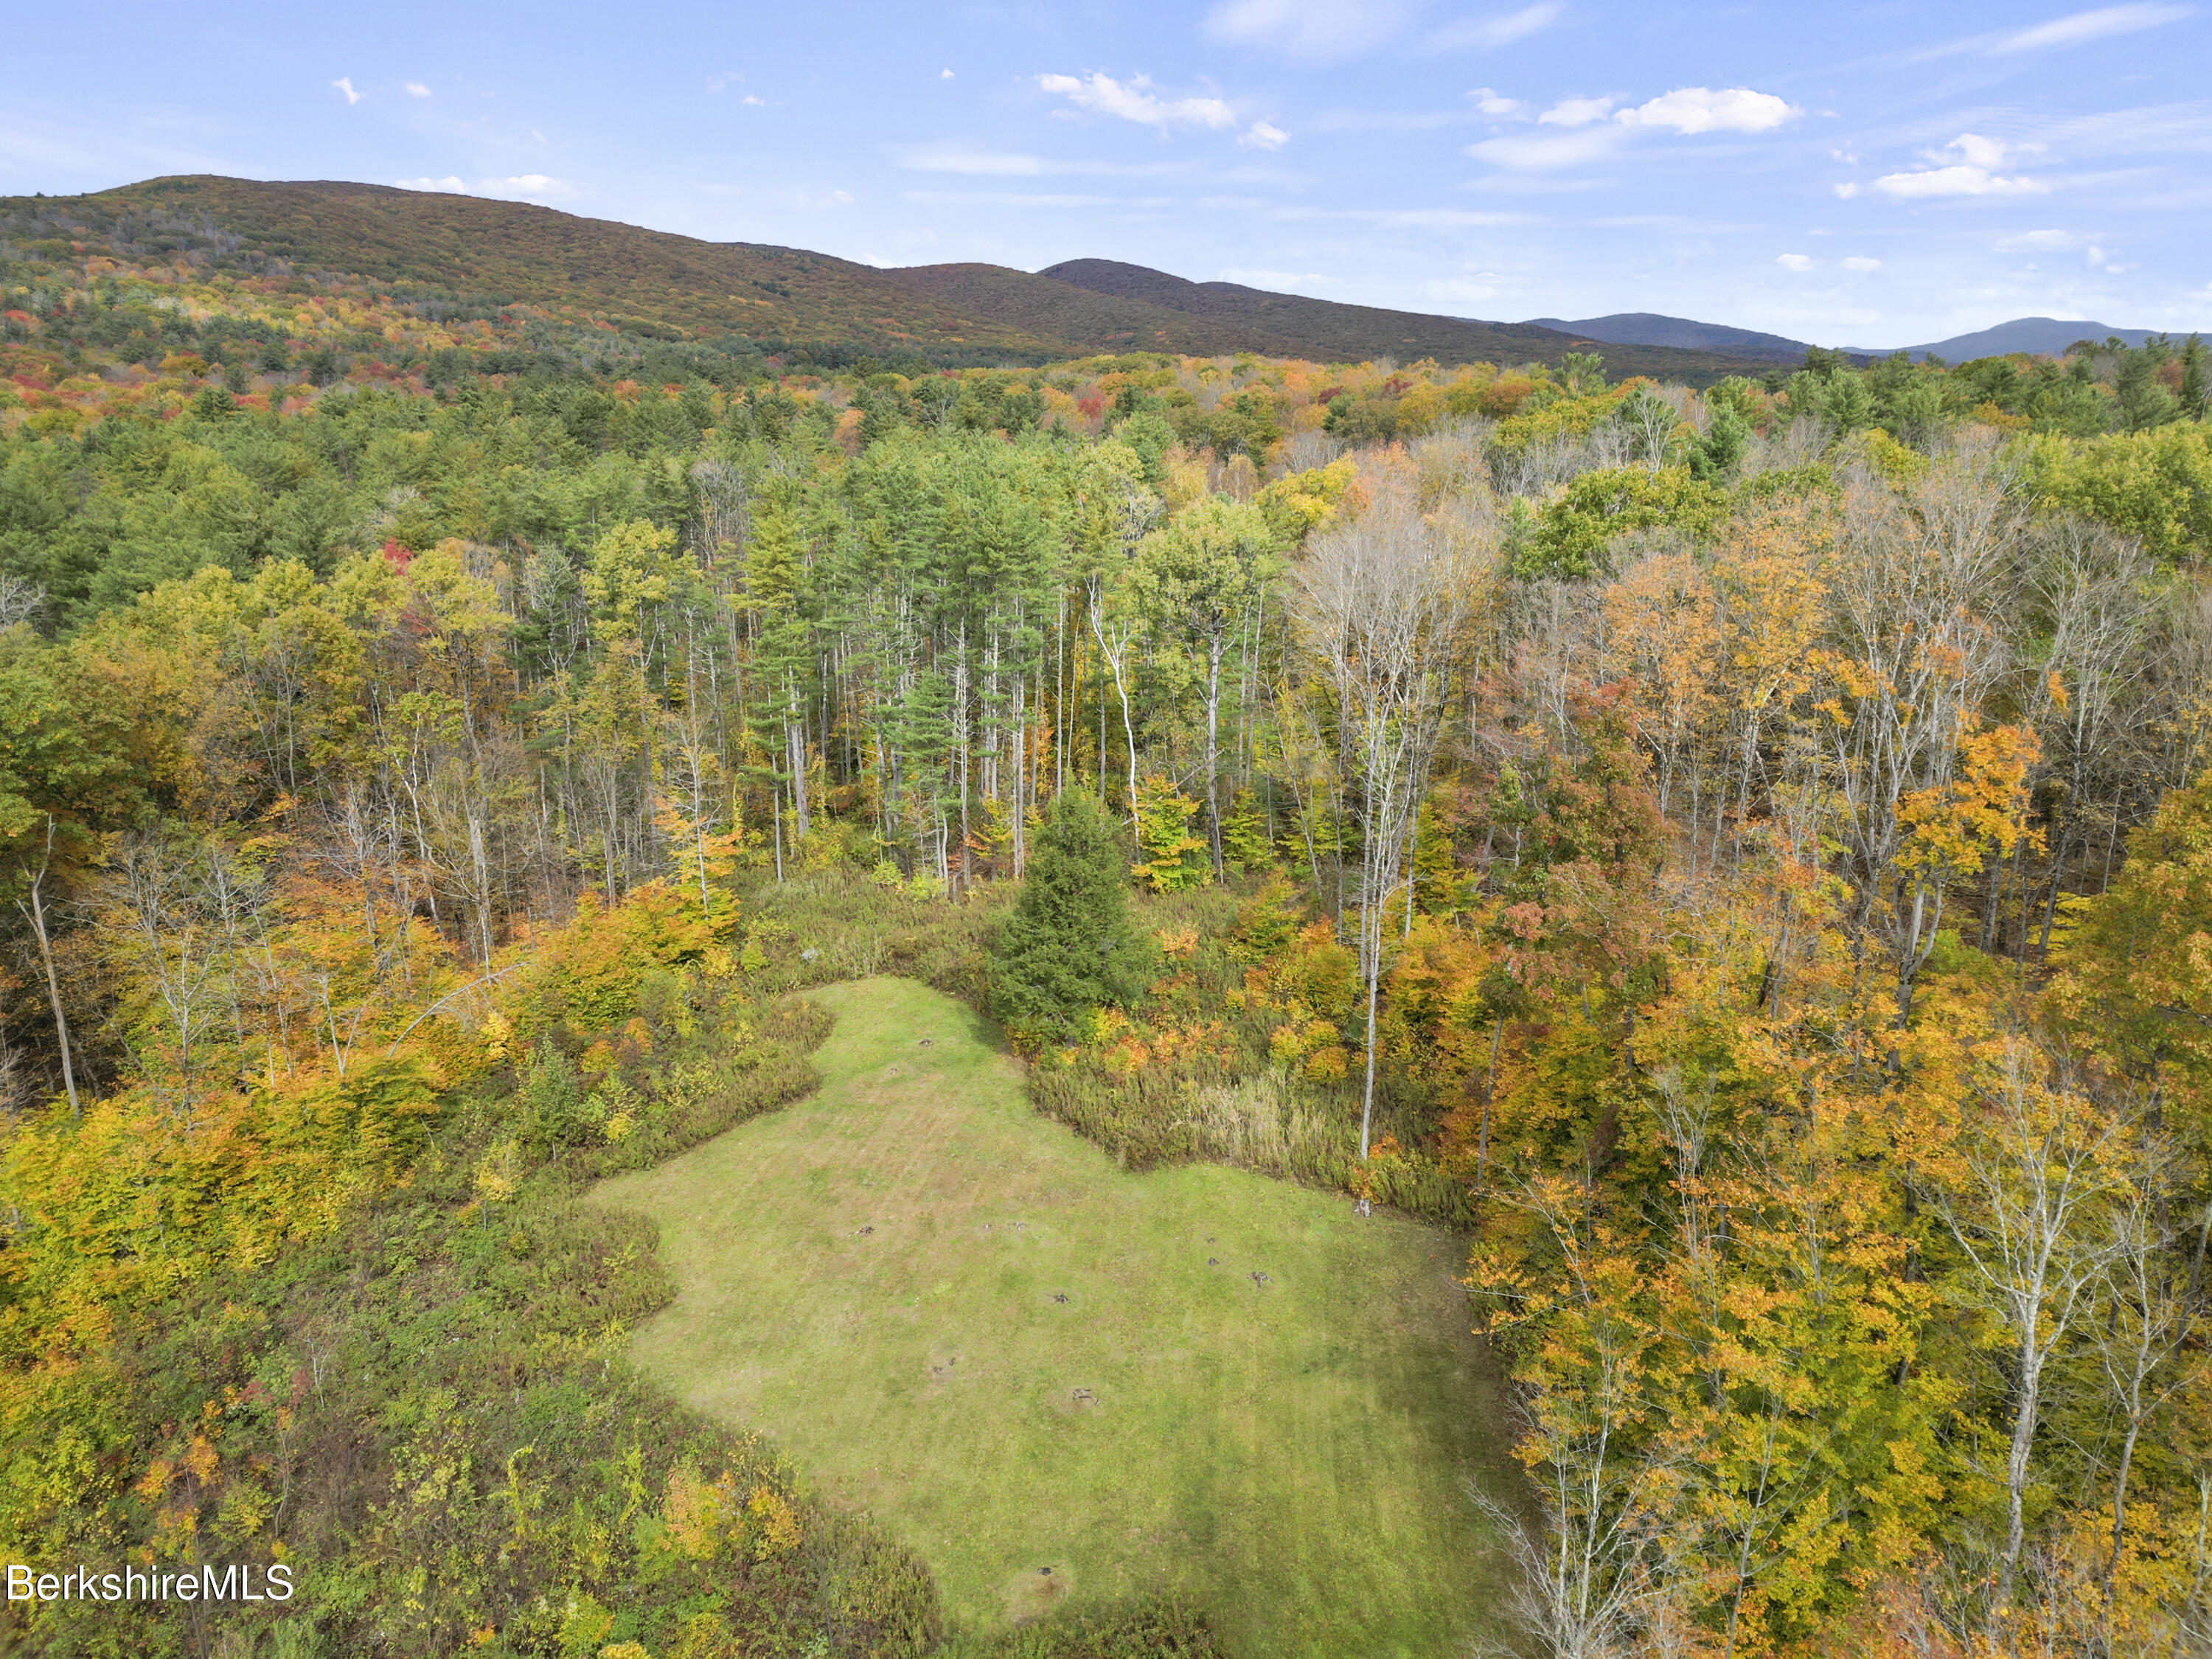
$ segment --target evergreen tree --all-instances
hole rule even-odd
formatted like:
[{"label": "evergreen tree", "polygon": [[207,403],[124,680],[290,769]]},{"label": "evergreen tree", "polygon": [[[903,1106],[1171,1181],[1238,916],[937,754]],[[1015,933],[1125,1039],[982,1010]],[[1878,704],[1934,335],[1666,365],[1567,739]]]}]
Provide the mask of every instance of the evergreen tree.
[{"label": "evergreen tree", "polygon": [[1054,798],[1014,908],[1000,928],[988,965],[993,1011],[1011,1024],[1036,1032],[1070,1035],[1078,1018],[1097,1006],[1124,1004],[1142,990],[1148,952],[1127,915],[1127,853],[1116,827],[1086,793],[1071,789]]}]

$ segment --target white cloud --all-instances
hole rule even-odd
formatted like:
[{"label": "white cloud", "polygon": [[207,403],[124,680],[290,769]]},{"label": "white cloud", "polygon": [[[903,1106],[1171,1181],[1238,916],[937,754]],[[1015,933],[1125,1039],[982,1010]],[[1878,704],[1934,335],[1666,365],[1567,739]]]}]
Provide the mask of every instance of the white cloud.
[{"label": "white cloud", "polygon": [[1474,89],[1468,95],[1476,100],[1476,106],[1482,114],[1496,118],[1519,118],[1524,117],[1528,106],[1522,100],[1504,96],[1486,87]]},{"label": "white cloud", "polygon": [[1609,126],[1599,126],[1559,136],[1515,135],[1488,139],[1468,147],[1468,155],[1500,167],[1520,171],[1540,171],[1571,166],[1597,158],[1617,147],[1619,131]]},{"label": "white cloud", "polygon": [[1846,257],[1841,263],[1844,269],[1856,272],[1869,272],[1880,270],[1883,262],[1878,258],[1863,256]]},{"label": "white cloud", "polygon": [[2143,31],[2181,20],[2191,15],[2188,7],[2170,4],[2127,3],[2081,12],[2025,29],[1998,40],[1990,50],[2002,53],[2078,46],[2105,38]]},{"label": "white cloud", "polygon": [[1609,96],[1595,98],[1571,98],[1560,101],[1538,117],[1539,124],[1577,127],[1603,119],[1611,112],[1616,100]]},{"label": "white cloud", "polygon": [[1802,112],[1780,97],[1741,88],[1716,91],[1698,87],[1673,90],[1636,107],[1621,110],[1613,118],[1626,125],[1668,128],[1685,136],[1717,131],[1753,133],[1771,131]]},{"label": "white cloud", "polygon": [[949,67],[943,69],[940,72],[940,80],[951,80],[956,78],[955,71]]},{"label": "white cloud", "polygon": [[745,78],[742,74],[735,71],[724,71],[709,76],[706,82],[707,88],[711,93],[719,94],[734,86],[743,84]]},{"label": "white cloud", "polygon": [[1862,186],[1856,182],[1846,181],[1838,183],[1834,187],[1835,195],[1843,199],[1850,199],[1860,194]]},{"label": "white cloud", "polygon": [[1564,6],[1551,0],[1544,0],[1509,14],[1485,19],[1471,19],[1442,27],[1431,40],[1430,45],[1437,49],[1449,50],[1468,47],[1497,49],[1510,46],[1548,27],[1564,13]]},{"label": "white cloud", "polygon": [[360,102],[362,95],[353,88],[349,76],[338,78],[329,84],[342,93],[349,106]]},{"label": "white cloud", "polygon": [[431,89],[422,82],[411,81],[404,83],[404,89],[409,95],[419,98],[427,99],[432,96]]},{"label": "white cloud", "polygon": [[742,99],[742,104],[746,106],[757,107],[767,107],[766,101],[756,95],[747,94]]},{"label": "white cloud", "polygon": [[1156,94],[1148,77],[1139,74],[1125,83],[1096,70],[1085,79],[1060,74],[1039,75],[1036,82],[1044,92],[1065,96],[1077,109],[1129,120],[1164,132],[1175,127],[1203,126],[1218,130],[1235,125],[1235,114],[1227,103],[1217,98],[1194,97],[1176,100],[1164,99]]},{"label": "white cloud", "polygon": [[[2046,191],[2048,185],[2024,176],[2003,176],[1996,172],[2018,148],[1972,133],[1960,135],[1940,152],[1930,153],[1929,159],[1940,164],[1923,170],[1893,173],[1875,179],[1874,189],[1899,199],[1923,199],[1946,197],[2033,194]],[[1946,163],[1945,153],[1955,154],[1960,160]]]},{"label": "white cloud", "polygon": [[1778,256],[1776,262],[1784,269],[1793,272],[1803,272],[1812,270],[1814,262],[1808,256],[1797,253],[1785,253]]},{"label": "white cloud", "polygon": [[1279,150],[1292,135],[1265,120],[1255,123],[1237,141],[1239,148],[1255,148],[1270,151]]},{"label": "white cloud", "polygon": [[570,198],[578,193],[575,186],[569,181],[538,173],[532,173],[499,179],[484,179],[481,187],[488,193],[503,193],[555,198]]},{"label": "white cloud", "polygon": [[539,144],[544,145],[548,143],[541,131],[532,127],[530,131],[530,136]]},{"label": "white cloud", "polygon": [[1411,21],[1416,8],[1407,0],[1220,0],[1206,18],[1206,32],[1214,40],[1230,44],[1267,46],[1292,58],[1312,62],[1333,61],[1361,54],[1396,38]]},{"label": "white cloud", "polygon": [[455,175],[440,179],[427,177],[394,180],[396,185],[403,189],[443,193],[467,194],[487,198],[520,198],[527,199],[565,199],[579,194],[576,186],[568,181],[540,173],[481,179],[471,185]]}]

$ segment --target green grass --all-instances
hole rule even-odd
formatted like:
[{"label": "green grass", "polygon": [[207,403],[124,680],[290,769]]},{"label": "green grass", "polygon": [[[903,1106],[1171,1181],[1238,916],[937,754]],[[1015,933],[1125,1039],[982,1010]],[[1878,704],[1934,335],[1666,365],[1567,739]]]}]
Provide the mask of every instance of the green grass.
[{"label": "green grass", "polygon": [[1049,1609],[1154,1594],[1180,1595],[1209,1607],[1235,1653],[1263,1656],[1444,1656],[1491,1632],[1504,1565],[1467,1496],[1469,1480],[1503,1491],[1502,1396],[1469,1324],[1451,1237],[1395,1216],[1355,1217],[1345,1199],[1214,1165],[1127,1174],[1097,1148],[1027,1109],[1018,1069],[968,1007],[913,981],[877,978],[811,993],[838,1021],[816,1061],[826,1080],[816,1096],[648,1170],[605,1182],[597,1200],[651,1216],[680,1293],[635,1339],[636,1357],[696,1407],[777,1440],[831,1497],[866,1506],[932,1562],[954,1627],[983,1632]]}]

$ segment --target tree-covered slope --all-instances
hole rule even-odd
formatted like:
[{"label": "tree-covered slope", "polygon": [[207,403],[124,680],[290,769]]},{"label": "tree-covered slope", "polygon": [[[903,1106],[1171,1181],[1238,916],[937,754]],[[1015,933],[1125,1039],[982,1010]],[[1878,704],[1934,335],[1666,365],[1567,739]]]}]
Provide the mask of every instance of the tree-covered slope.
[{"label": "tree-covered slope", "polygon": [[743,337],[769,351],[793,344],[952,361],[1073,356],[1065,342],[962,313],[943,301],[854,262],[802,250],[747,243],[714,243],[521,204],[343,182],[269,183],[209,176],[167,177],[83,197],[0,198],[0,236],[21,256],[64,258],[110,253],[135,261],[171,249],[252,268],[280,259],[301,272],[337,272],[470,297],[593,313],[628,332],[667,331],[667,337]]},{"label": "tree-covered slope", "polygon": [[897,269],[888,274],[966,314],[988,315],[1002,325],[1059,337],[1101,352],[1159,349],[1203,356],[1247,351],[1280,356],[1305,356],[1299,343],[1253,326],[1247,319],[1206,317],[1135,298],[1096,291],[1042,276],[981,263],[961,263]]},{"label": "tree-covered slope", "polygon": [[[1358,362],[1388,356],[1402,362],[1430,358],[1440,362],[1556,363],[1571,352],[1596,352],[1615,378],[1642,374],[1696,384],[1729,374],[1751,372],[1749,360],[1714,352],[1598,342],[1589,337],[1527,324],[1502,324],[1366,307],[1262,290],[1230,283],[1197,283],[1152,269],[1111,260],[1086,258],[1063,262],[1038,274],[1057,283],[1251,331],[1255,343],[1249,349],[1329,362]],[[1262,337],[1284,343],[1279,346],[1256,343]]]},{"label": "tree-covered slope", "polygon": [[1596,351],[1614,377],[1643,374],[1697,384],[1747,369],[1747,360],[1711,351],[1604,343],[1568,331],[1381,309],[1184,278],[1115,260],[1077,259],[1036,274],[969,263],[886,272],[827,254],[762,244],[710,242],[525,204],[340,181],[268,182],[197,175],[161,178],[82,197],[0,198],[0,243],[19,258],[76,260],[108,257],[134,264],[178,256],[218,269],[347,276],[406,290],[410,297],[530,307],[588,318],[616,332],[838,362],[866,356],[957,363],[1049,361],[1099,351],[1155,350],[1212,356],[1242,351],[1328,362],[1558,362],[1571,351]]}]

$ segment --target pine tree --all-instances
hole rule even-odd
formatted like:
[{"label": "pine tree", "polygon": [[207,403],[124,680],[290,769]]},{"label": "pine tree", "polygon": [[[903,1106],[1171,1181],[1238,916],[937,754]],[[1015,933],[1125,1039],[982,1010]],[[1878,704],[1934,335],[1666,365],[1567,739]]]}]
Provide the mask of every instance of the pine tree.
[{"label": "pine tree", "polygon": [[1086,793],[1071,789],[1053,799],[1014,909],[1000,927],[988,967],[993,1011],[1018,1030],[1067,1036],[1080,1017],[1102,1006],[1124,1004],[1142,990],[1147,951],[1127,914],[1127,852],[1116,827]]}]

